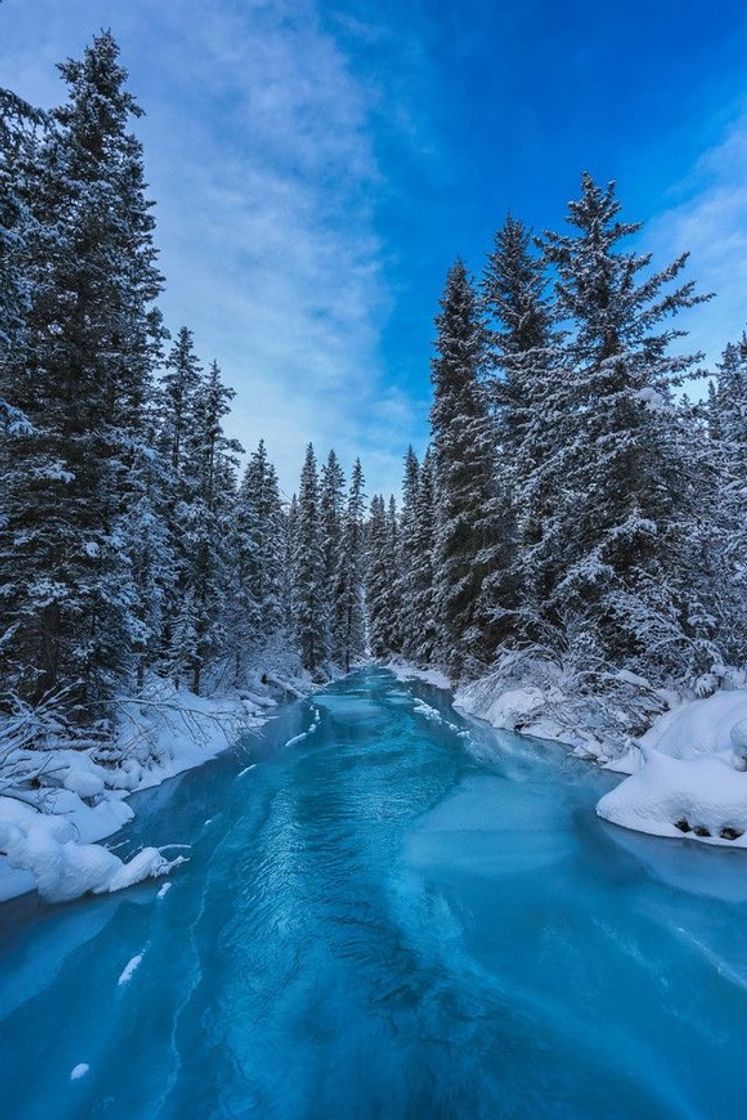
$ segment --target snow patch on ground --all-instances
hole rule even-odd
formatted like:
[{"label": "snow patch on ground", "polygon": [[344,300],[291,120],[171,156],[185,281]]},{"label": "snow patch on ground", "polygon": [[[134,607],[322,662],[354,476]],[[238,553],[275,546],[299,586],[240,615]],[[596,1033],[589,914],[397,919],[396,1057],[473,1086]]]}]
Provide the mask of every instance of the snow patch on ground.
[{"label": "snow patch on ground", "polygon": [[281,698],[309,695],[314,686],[311,680],[255,673],[248,688],[226,698],[202,697],[158,679],[136,699],[122,698],[116,702],[117,736],[109,743],[71,750],[51,744],[49,749],[26,749],[8,753],[2,763],[9,777],[0,787],[7,796],[0,796],[0,902],[35,889],[48,901],[66,901],[88,892],[101,893],[122,889],[146,878],[164,875],[184,859],[167,860],[157,848],[147,848],[125,863],[98,842],[111,836],[133,818],[134,812],[125,800],[131,793],[147,789],[217,756],[245,732],[258,728],[271,717],[278,702],[268,691],[271,686]]},{"label": "snow patch on ground", "polygon": [[383,665],[388,670],[399,680],[403,681],[420,680],[437,688],[447,690],[452,689],[452,683],[446,674],[436,669],[423,669],[400,659],[392,659]]}]

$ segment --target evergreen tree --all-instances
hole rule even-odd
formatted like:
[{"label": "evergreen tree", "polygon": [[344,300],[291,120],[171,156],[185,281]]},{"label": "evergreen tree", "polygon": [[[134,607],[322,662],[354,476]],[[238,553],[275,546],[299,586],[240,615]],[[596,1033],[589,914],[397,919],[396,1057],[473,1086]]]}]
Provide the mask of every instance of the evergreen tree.
[{"label": "evergreen tree", "polygon": [[397,652],[400,648],[399,633],[399,604],[397,595],[398,579],[398,528],[393,497],[387,509],[382,495],[375,495],[371,501],[367,538],[366,591],[369,650],[374,657],[383,658]]},{"label": "evergreen tree", "polygon": [[386,540],[389,581],[387,638],[388,649],[395,654],[401,652],[402,644],[402,602],[401,598],[402,578],[402,552],[399,519],[394,495],[390,495],[387,511]]},{"label": "evergreen tree", "polygon": [[551,566],[558,574],[550,595],[551,606],[566,628],[572,623],[577,647],[591,658],[660,672],[698,672],[709,655],[709,638],[694,618],[704,613],[689,599],[699,562],[692,549],[693,526],[699,515],[699,489],[690,450],[687,417],[674,401],[673,389],[692,368],[695,358],[670,352],[671,341],[682,333],[663,321],[699,301],[690,282],[670,289],[685,264],[685,255],[660,272],[649,273],[649,257],[622,250],[619,243],[641,227],[621,221],[613,184],[602,190],[586,173],[580,199],[568,207],[572,234],[545,234],[546,259],[556,268],[557,316],[573,325],[563,349],[563,376],[549,379],[541,407],[547,423],[552,422],[555,448],[551,463],[539,468],[552,495],[553,516],[545,525],[533,562]]},{"label": "evergreen tree", "polygon": [[352,474],[343,526],[342,547],[338,561],[335,585],[334,660],[348,672],[353,661],[364,653],[365,643],[364,578],[365,571],[364,509],[365,505],[364,482],[360,460],[356,459]]},{"label": "evergreen tree", "polygon": [[318,472],[313,446],[309,443],[302,469],[297,508],[293,528],[293,617],[297,645],[303,666],[313,674],[318,674],[323,668],[329,646],[329,638],[326,630],[327,620],[324,582],[322,536]]},{"label": "evergreen tree", "polygon": [[412,598],[409,614],[412,624],[403,634],[403,653],[409,659],[419,664],[426,665],[433,663],[438,635],[436,616],[435,560],[436,537],[435,532],[436,504],[434,454],[429,446],[423,459],[420,471],[413,521],[412,563],[409,584]]},{"label": "evergreen tree", "polygon": [[400,636],[400,646],[405,647],[415,625],[413,610],[414,593],[413,574],[416,560],[415,547],[416,512],[419,483],[420,469],[417,457],[411,445],[405,455],[405,468],[402,489],[402,509],[399,530],[399,553],[397,569],[397,589],[398,611],[397,629]]},{"label": "evergreen tree", "polygon": [[159,442],[177,475],[182,470],[185,444],[193,427],[195,402],[201,384],[202,372],[199,361],[194,351],[193,333],[184,325],[178,333],[177,338],[166,360],[166,367],[160,383],[160,425]]},{"label": "evergreen tree", "polygon": [[333,449],[321,471],[320,500],[323,563],[323,582],[326,599],[326,617],[325,634],[329,639],[328,656],[333,654],[332,644],[336,619],[341,612],[337,600],[338,586],[336,578],[343,544],[343,526],[345,506],[345,476]]},{"label": "evergreen tree", "polygon": [[548,388],[564,375],[559,356],[561,336],[554,322],[554,312],[546,296],[545,261],[531,250],[531,235],[521,222],[509,215],[496,235],[483,277],[482,292],[489,325],[488,389],[495,415],[499,451],[497,462],[502,507],[500,514],[505,545],[501,585],[496,590],[496,598],[512,609],[502,635],[504,639],[535,642],[547,641],[547,601],[555,575],[551,556],[541,565],[537,564],[534,549],[554,515],[554,496],[547,486],[547,471],[555,452],[553,415],[548,406]]},{"label": "evergreen tree", "polygon": [[19,434],[28,426],[24,416],[4,397],[10,386],[5,383],[27,342],[26,317],[31,305],[31,294],[27,276],[27,264],[31,254],[35,227],[29,199],[33,181],[33,166],[38,143],[37,129],[45,125],[44,115],[7,90],[0,88],[0,434]]},{"label": "evergreen tree", "polygon": [[239,443],[225,436],[222,421],[229,410],[234,391],[223,384],[219,367],[214,360],[196,392],[194,415],[195,428],[191,435],[185,474],[196,484],[194,499],[185,510],[184,538],[187,554],[191,559],[186,590],[191,593],[194,641],[191,651],[175,650],[177,663],[189,668],[192,691],[199,693],[206,668],[224,652],[226,601],[232,582],[231,548],[238,456],[243,451]]},{"label": "evergreen tree", "polygon": [[135,494],[128,475],[143,438],[152,369],[158,357],[162,333],[153,302],[161,287],[152,240],[153,220],[145,197],[140,144],[126,128],[141,113],[125,86],[126,74],[118,62],[118,49],[110,33],[96,37],[81,61],[68,61],[59,68],[69,88],[69,102],[49,114],[50,132],[34,154],[34,165],[26,178],[34,235],[24,268],[30,304],[24,314],[25,344],[4,364],[2,393],[13,408],[25,413],[33,427],[13,442],[12,454],[3,462],[3,536],[0,546],[3,652],[10,682],[32,698],[65,686],[84,719],[133,668],[133,651],[144,637],[135,607],[137,596],[125,543]]},{"label": "evergreen tree", "polygon": [[494,598],[503,576],[503,547],[493,428],[488,415],[485,394],[480,380],[485,358],[485,336],[475,295],[463,263],[458,260],[449,272],[438,318],[437,355],[432,364],[434,392],[431,421],[436,474],[436,525],[435,580],[437,637],[437,656],[457,677],[474,672],[477,666],[488,664],[496,643],[491,626],[503,605]]},{"label": "evergreen tree", "polygon": [[235,590],[229,613],[231,642],[235,649],[236,677],[239,681],[247,656],[255,658],[273,645],[284,630],[283,577],[285,558],[285,530],[276,472],[268,457],[263,439],[250,458],[239,491],[234,521],[235,539],[233,559]]},{"label": "evergreen tree", "polygon": [[703,599],[709,603],[715,617],[719,648],[726,663],[737,666],[743,665],[747,648],[747,499],[747,335],[743,334],[740,340],[727,346],[716,372],[715,384],[711,382],[707,407],[708,437],[701,440],[700,477],[711,516],[700,523],[698,549],[705,563],[707,587],[703,592]]}]

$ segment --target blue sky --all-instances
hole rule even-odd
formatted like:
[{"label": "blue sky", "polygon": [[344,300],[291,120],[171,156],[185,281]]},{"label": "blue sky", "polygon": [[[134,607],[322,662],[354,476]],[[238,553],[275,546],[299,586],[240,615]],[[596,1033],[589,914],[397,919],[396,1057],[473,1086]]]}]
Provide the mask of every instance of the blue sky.
[{"label": "blue sky", "polygon": [[509,208],[538,229],[559,226],[584,166],[601,179],[617,179],[627,217],[647,220],[642,241],[662,264],[682,249],[692,250],[691,275],[719,296],[694,317],[692,342],[713,357],[747,322],[747,8],[740,2],[628,2],[615,4],[537,0],[510,3],[275,0],[7,0],[0,8],[0,82],[40,105],[55,104],[62,94],[54,62],[79,53],[95,29],[110,26],[119,40],[133,91],[148,115],[140,123],[167,287],[162,303],[169,327],[190,324],[204,360],[216,357],[237,394],[230,430],[249,448],[264,434],[286,490],[293,489],[305,443],[312,438],[320,455],[334,444],[347,468],[360,452],[370,492],[398,487],[402,455],[409,440],[422,449],[426,438],[433,314],[446,269],[457,253],[477,272],[495,229]]}]

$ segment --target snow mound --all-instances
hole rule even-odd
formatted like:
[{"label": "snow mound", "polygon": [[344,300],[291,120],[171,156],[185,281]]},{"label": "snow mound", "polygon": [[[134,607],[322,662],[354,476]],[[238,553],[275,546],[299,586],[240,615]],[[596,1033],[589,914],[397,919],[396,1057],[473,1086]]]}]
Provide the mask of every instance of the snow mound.
[{"label": "snow mound", "polygon": [[75,826],[65,816],[43,814],[28,806],[8,798],[0,798],[0,845],[11,868],[30,873],[41,897],[50,902],[68,901],[88,893],[107,893],[122,889],[147,878],[163,875],[185,860],[181,856],[169,862],[157,848],[145,848],[126,863],[102,845],[78,842]]},{"label": "snow mound", "polygon": [[601,799],[597,806],[597,814],[604,819],[627,828],[665,837],[691,837],[707,843],[747,848],[747,773],[738,770],[720,755],[702,755],[685,759],[669,756],[649,747],[642,747],[644,765]]}]

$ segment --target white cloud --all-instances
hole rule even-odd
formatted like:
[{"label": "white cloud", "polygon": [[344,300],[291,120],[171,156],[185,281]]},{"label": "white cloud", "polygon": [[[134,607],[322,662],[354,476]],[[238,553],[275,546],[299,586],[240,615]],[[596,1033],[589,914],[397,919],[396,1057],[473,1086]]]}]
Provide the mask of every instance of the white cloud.
[{"label": "white cloud", "polygon": [[685,250],[691,253],[687,274],[696,279],[699,292],[715,292],[715,299],[693,309],[682,318],[689,332],[687,348],[704,351],[710,367],[718,361],[726,343],[738,337],[747,325],[747,124],[747,114],[743,114],[731,124],[722,140],[702,155],[686,182],[680,185],[681,201],[657,214],[646,228],[644,241],[654,253],[654,263],[662,263]]},{"label": "white cloud", "polygon": [[[287,490],[295,486],[305,443],[312,438],[321,459],[332,444],[347,465],[360,453],[372,489],[397,487],[412,427],[423,427],[405,396],[390,386],[380,361],[379,338],[392,301],[384,266],[391,251],[376,230],[376,201],[386,186],[374,152],[375,117],[389,89],[357,75],[344,46],[351,27],[325,28],[314,0],[226,0],[206,6],[202,0],[134,1],[124,6],[93,0],[77,3],[72,24],[60,18],[58,0],[39,0],[28,8],[10,0],[19,21],[2,52],[19,93],[46,104],[60,98],[59,84],[50,73],[51,60],[78,53],[96,28],[110,25],[119,39],[134,91],[148,113],[141,126],[167,287],[162,303],[170,328],[192,326],[200,354],[207,361],[216,357],[237,393],[230,429],[250,449],[263,435]],[[414,128],[406,106],[391,105],[391,127]],[[412,50],[403,44],[401,59],[412,65]],[[400,76],[393,75],[391,88],[405,88]]]}]

